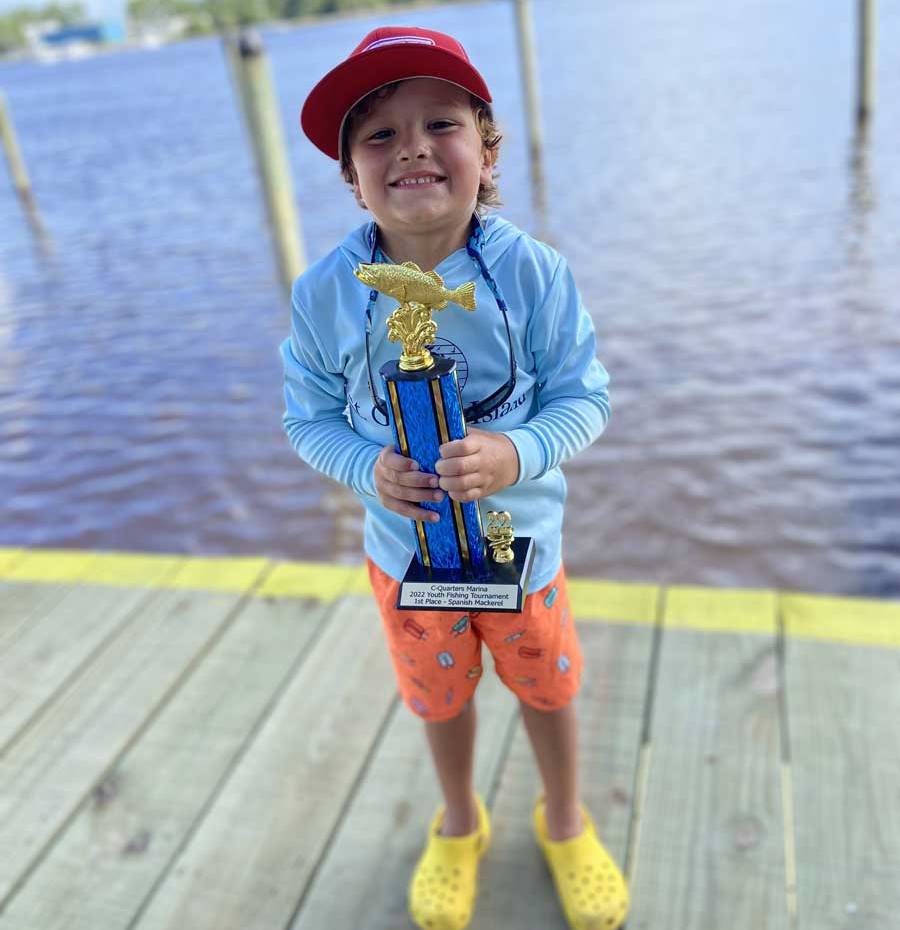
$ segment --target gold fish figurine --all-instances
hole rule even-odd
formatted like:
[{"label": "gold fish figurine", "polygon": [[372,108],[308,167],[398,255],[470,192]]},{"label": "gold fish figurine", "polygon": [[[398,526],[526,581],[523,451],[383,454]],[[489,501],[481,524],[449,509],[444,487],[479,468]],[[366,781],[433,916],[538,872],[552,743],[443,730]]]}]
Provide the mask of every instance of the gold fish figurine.
[{"label": "gold fish figurine", "polygon": [[374,263],[361,263],[353,272],[361,281],[378,291],[397,300],[402,304],[413,302],[438,310],[445,309],[450,301],[471,311],[476,309],[474,282],[469,282],[451,291],[446,289],[440,275],[434,271],[424,272],[413,262],[406,262],[398,265]]},{"label": "gold fish figurine", "polygon": [[387,320],[389,340],[402,342],[403,348],[399,362],[400,369],[407,371],[423,370],[433,367],[434,361],[426,345],[434,343],[437,327],[431,316],[432,311],[445,309],[451,301],[470,311],[476,309],[474,282],[466,283],[453,290],[445,289],[443,279],[435,271],[423,272],[413,261],[400,264],[361,263],[353,272],[359,280],[376,290],[399,301],[400,306]]}]

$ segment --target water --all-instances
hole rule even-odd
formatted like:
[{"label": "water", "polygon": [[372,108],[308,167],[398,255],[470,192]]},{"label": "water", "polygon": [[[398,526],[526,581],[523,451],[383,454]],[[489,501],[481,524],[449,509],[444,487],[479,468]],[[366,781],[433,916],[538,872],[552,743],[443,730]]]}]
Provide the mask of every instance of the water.
[{"label": "water", "polygon": [[[534,0],[550,207],[543,223],[531,210],[512,8],[502,1],[381,16],[381,22],[413,22],[458,34],[489,82],[505,133],[500,182],[508,219],[547,236],[568,256],[598,329],[600,355],[612,374],[613,419],[602,440],[566,466],[570,487],[564,545],[570,574],[626,580],[759,587],[896,597],[900,590],[900,73],[887,51],[900,45],[900,10],[879,7],[880,66],[875,118],[868,140],[853,139],[855,5],[843,0],[736,0],[732,3],[609,0],[602,4]],[[281,432],[281,374],[276,349],[289,321],[269,245],[260,195],[219,43],[206,38],[153,51],[131,51],[53,65],[0,63],[0,84],[9,99],[52,253],[28,225],[4,174],[0,183],[0,544],[353,560],[361,554],[361,512],[347,494],[297,460]],[[264,33],[277,80],[309,258],[316,259],[363,218],[334,166],[301,137],[297,114],[308,89],[376,23],[363,17]]]}]

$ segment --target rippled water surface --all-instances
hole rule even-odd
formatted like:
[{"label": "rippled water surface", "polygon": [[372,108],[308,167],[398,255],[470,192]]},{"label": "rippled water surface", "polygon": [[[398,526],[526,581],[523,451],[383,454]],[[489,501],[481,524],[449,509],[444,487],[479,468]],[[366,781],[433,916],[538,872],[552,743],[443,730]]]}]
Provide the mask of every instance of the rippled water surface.
[{"label": "rippled water surface", "polygon": [[[613,419],[602,440],[566,466],[571,490],[564,542],[571,574],[606,578],[900,596],[900,149],[900,69],[887,50],[900,46],[900,9],[880,4],[878,109],[868,139],[853,134],[854,4],[837,0],[735,0],[731,3],[534,0],[550,205],[544,221],[532,212],[511,5],[499,2],[410,12],[387,17],[456,33],[489,81],[506,137],[500,163],[506,217],[552,240],[569,258],[598,328],[600,356],[612,374]],[[218,41],[206,39],[149,51],[131,51],[53,65],[0,63],[0,85],[10,101],[47,237],[37,235],[0,171],[0,544],[358,560],[361,549],[361,513],[347,494],[297,460],[281,432],[281,373],[276,350],[289,320],[270,251],[259,191]],[[352,48],[374,20],[352,19],[265,33],[281,101],[309,258],[322,256],[361,216],[331,164],[296,131],[298,107],[316,79]]]}]

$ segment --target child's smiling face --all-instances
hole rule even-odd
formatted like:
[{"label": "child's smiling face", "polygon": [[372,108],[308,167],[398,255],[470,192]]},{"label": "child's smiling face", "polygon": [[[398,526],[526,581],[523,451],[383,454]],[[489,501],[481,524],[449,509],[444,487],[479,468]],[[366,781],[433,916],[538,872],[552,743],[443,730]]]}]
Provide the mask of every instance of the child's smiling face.
[{"label": "child's smiling face", "polygon": [[466,230],[476,206],[479,184],[489,184],[495,153],[485,147],[477,127],[468,92],[447,82],[429,78],[403,80],[392,93],[377,101],[351,130],[349,149],[356,197],[364,202],[385,234],[452,234],[458,230]]}]

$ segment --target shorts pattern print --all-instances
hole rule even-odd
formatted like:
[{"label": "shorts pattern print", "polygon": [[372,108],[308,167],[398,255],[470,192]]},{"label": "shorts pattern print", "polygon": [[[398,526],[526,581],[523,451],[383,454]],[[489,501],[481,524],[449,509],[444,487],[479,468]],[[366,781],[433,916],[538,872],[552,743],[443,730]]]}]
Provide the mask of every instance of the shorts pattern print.
[{"label": "shorts pattern print", "polygon": [[448,720],[458,715],[472,696],[483,673],[481,647],[484,642],[492,655],[498,676],[524,703],[546,712],[559,709],[569,703],[578,691],[584,662],[570,608],[563,566],[549,584],[525,598],[522,613],[396,610],[399,583],[367,559],[370,582],[380,611],[401,697],[415,714],[430,721]]}]

